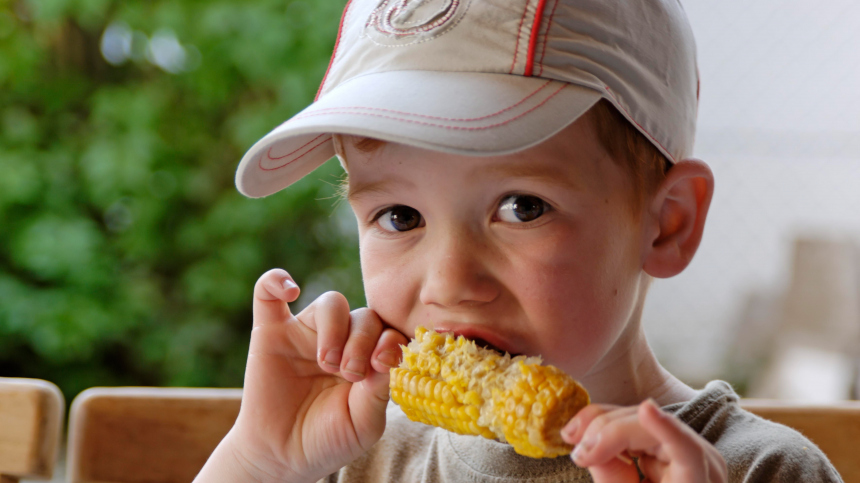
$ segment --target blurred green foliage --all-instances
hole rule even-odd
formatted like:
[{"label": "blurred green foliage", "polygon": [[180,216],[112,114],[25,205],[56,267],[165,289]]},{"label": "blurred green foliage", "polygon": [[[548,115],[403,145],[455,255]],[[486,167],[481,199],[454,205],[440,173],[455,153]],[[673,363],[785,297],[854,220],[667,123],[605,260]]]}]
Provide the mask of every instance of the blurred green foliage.
[{"label": "blurred green foliage", "polygon": [[[240,156],[261,136],[311,102],[329,61],[344,0],[292,0],[218,1],[0,0],[0,375],[45,378],[58,384],[69,399],[82,389],[96,385],[134,385],[241,386],[251,323],[250,303],[254,281],[270,267],[286,267],[305,290],[300,306],[324,288],[344,291],[354,307],[363,303],[353,218],[335,203],[335,187],[343,171],[333,160],[294,187],[262,200],[247,200],[236,192],[232,179]],[[159,66],[155,40],[159,37],[181,53],[181,62]],[[114,26],[123,57],[107,62],[105,31]]]}]

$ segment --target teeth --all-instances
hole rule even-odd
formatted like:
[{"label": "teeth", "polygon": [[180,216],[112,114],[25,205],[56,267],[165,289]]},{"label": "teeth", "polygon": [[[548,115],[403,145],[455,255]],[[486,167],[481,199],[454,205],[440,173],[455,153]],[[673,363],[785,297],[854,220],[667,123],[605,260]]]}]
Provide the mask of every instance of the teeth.
[{"label": "teeth", "polygon": [[502,350],[495,346],[482,339],[476,338],[477,339],[472,339],[478,346],[495,351],[503,355],[507,352],[503,350]]}]

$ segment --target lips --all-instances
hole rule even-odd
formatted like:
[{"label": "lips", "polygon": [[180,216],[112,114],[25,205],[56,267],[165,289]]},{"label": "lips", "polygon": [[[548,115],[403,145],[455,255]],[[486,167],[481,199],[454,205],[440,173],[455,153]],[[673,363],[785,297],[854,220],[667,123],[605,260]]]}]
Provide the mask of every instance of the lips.
[{"label": "lips", "polygon": [[467,339],[474,341],[477,345],[497,352],[503,355],[507,353],[513,356],[521,354],[516,349],[515,344],[511,343],[507,338],[487,328],[479,326],[464,326],[444,324],[440,324],[435,327],[436,331],[440,333],[451,333],[455,336],[462,336]]}]

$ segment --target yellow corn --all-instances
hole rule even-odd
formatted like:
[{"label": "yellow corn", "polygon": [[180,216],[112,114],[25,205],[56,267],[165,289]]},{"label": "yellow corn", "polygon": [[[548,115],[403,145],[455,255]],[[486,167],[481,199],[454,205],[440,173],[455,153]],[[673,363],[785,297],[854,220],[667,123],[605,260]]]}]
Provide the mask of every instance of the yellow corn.
[{"label": "yellow corn", "polygon": [[572,448],[561,440],[560,430],[580,409],[589,403],[589,396],[585,389],[569,376],[554,366],[542,366],[539,357],[501,355],[461,336],[445,335],[419,327],[414,338],[403,350],[403,359],[399,367],[391,370],[390,387],[392,400],[399,405],[410,419],[443,428],[460,434],[477,435],[509,442],[517,453],[535,458],[552,457],[569,454]]}]

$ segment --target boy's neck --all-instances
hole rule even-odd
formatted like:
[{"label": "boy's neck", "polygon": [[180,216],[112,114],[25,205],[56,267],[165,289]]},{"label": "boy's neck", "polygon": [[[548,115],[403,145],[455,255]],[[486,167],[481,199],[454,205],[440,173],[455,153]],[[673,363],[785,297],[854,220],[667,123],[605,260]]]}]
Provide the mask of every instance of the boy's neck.
[{"label": "boy's neck", "polygon": [[630,325],[628,333],[623,335],[627,340],[619,341],[614,359],[580,381],[589,390],[592,402],[627,406],[637,404],[648,398],[652,398],[661,406],[691,400],[697,392],[662,367],[648,344],[642,327],[638,323]]}]

